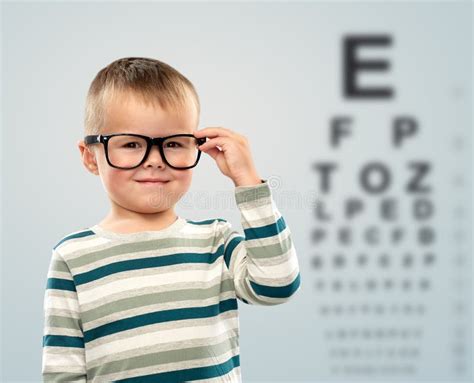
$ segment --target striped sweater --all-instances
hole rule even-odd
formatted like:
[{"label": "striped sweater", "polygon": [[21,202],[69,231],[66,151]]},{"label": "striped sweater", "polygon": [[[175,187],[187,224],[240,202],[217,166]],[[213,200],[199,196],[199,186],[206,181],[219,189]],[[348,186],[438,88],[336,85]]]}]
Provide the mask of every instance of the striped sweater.
[{"label": "striped sweater", "polygon": [[277,208],[267,180],[258,185],[235,187],[235,200],[240,213],[244,237],[235,231],[229,222],[221,218],[193,221],[180,217],[171,225],[161,230],[130,233],[115,233],[97,225],[66,235],[53,247],[44,298],[44,322],[42,368],[43,381],[67,382],[238,382],[242,381],[239,356],[239,321],[237,300],[250,305],[276,305],[288,301],[300,288],[299,264],[289,228]]}]

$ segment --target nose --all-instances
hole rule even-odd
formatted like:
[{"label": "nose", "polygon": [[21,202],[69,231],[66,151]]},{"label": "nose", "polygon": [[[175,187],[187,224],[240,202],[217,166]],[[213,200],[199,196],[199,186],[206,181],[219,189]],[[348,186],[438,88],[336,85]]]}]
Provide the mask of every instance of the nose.
[{"label": "nose", "polygon": [[162,157],[157,143],[156,145],[152,145],[149,153],[143,164],[143,166],[148,167],[148,166],[159,167],[164,168],[166,164],[165,163]]}]

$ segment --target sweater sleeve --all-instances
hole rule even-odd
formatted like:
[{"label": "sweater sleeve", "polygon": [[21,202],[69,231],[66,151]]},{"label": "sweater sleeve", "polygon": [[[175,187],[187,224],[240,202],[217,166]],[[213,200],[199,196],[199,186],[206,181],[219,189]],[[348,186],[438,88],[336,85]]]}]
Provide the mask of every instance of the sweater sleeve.
[{"label": "sweater sleeve", "polygon": [[64,259],[57,250],[53,249],[47,277],[47,283],[44,298],[44,320],[42,364],[42,374],[43,382],[87,382],[84,343],[82,325],[76,288],[69,268]]},{"label": "sweater sleeve", "polygon": [[241,223],[244,230],[244,237],[233,229],[230,223],[224,220],[224,260],[233,279],[237,298],[247,304],[260,305],[276,305],[288,301],[300,288],[300,276],[298,259],[289,228],[276,206],[267,181],[263,179],[261,184],[256,185],[235,187],[235,198],[241,217]]}]

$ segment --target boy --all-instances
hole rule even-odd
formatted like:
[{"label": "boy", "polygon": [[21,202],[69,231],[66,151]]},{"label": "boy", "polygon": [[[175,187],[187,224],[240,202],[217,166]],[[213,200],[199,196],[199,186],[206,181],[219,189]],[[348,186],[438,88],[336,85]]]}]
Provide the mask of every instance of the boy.
[{"label": "boy", "polygon": [[[248,139],[226,128],[211,127],[197,131],[200,109],[198,96],[192,84],[172,67],[158,60],[132,57],[116,60],[100,71],[91,84],[86,102],[85,139],[77,142],[86,170],[100,177],[111,204],[110,212],[100,223],[66,235],[53,247],[44,301],[44,329],[42,371],[43,381],[106,382],[241,382],[239,351],[239,324],[237,300],[254,305],[276,305],[288,301],[300,288],[299,265],[289,229],[276,207],[267,181],[260,179],[252,160]],[[244,236],[239,235],[225,219],[218,218],[194,222],[175,214],[174,206],[190,186],[193,167],[197,165],[202,151],[215,160],[221,172],[232,180],[235,186],[235,199],[240,212]]]}]

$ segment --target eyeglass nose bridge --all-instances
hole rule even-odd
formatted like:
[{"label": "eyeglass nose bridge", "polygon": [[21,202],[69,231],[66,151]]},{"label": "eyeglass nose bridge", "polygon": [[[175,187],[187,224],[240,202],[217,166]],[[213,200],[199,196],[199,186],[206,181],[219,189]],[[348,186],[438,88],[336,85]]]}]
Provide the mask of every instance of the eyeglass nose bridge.
[{"label": "eyeglass nose bridge", "polygon": [[156,138],[151,138],[150,141],[151,141],[150,146],[151,148],[154,145],[161,146],[165,139],[165,137],[154,137]]},{"label": "eyeglass nose bridge", "polygon": [[148,158],[152,150],[154,145],[156,145],[160,154],[162,161],[168,165],[168,163],[166,159],[165,158],[162,146],[162,143],[165,141],[166,137],[149,137],[148,140],[148,147],[144,157],[143,162],[145,162]]}]

